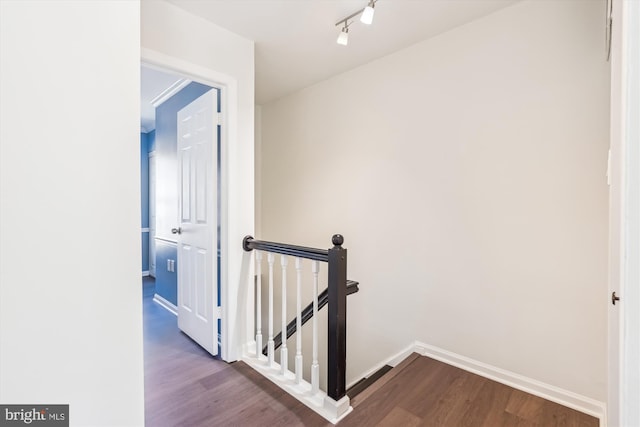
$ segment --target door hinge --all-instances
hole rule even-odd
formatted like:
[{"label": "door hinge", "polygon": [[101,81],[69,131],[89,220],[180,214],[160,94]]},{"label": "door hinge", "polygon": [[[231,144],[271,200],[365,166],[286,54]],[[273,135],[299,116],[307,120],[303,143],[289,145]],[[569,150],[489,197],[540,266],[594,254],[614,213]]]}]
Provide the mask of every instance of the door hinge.
[{"label": "door hinge", "polygon": [[215,309],[215,313],[216,319],[221,319],[222,317],[222,308],[221,306],[217,306]]},{"label": "door hinge", "polygon": [[219,112],[217,113],[216,114],[216,121],[218,126],[221,126],[223,123],[223,119],[222,114],[223,113]]}]

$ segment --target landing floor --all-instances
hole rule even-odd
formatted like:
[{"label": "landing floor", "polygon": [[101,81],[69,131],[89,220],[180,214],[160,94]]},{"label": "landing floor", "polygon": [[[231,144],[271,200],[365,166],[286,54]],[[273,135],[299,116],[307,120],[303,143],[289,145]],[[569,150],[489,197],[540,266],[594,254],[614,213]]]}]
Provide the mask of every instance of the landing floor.
[{"label": "landing floor", "polygon": [[[328,422],[288,395],[242,362],[228,364],[211,356],[178,330],[176,317],[153,302],[154,280],[145,278],[143,286],[144,328],[145,406],[146,425],[150,427],[179,426],[183,427],[200,426],[331,426]],[[471,426],[475,427],[524,426],[594,427],[598,425],[597,419],[425,357],[418,357],[382,387],[357,406],[353,413],[340,423],[339,427],[372,426]]]}]

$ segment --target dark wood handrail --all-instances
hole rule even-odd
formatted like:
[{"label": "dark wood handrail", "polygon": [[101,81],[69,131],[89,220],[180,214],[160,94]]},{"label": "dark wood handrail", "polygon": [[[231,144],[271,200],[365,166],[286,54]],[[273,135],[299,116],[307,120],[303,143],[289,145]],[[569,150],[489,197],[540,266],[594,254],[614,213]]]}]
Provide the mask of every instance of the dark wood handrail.
[{"label": "dark wood handrail", "polygon": [[328,250],[319,249],[274,242],[258,240],[256,240],[251,236],[246,236],[243,240],[243,249],[246,251],[259,250],[298,257],[325,262],[328,262]]}]

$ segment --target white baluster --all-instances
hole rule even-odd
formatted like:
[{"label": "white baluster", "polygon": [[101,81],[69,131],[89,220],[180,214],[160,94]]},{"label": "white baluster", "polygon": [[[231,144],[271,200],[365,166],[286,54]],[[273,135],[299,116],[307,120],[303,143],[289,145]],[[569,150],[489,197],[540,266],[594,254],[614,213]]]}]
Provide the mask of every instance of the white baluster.
[{"label": "white baluster", "polygon": [[319,391],[319,375],[318,352],[318,283],[319,261],[312,261],[313,287],[313,345],[311,373],[312,391],[313,395]]},{"label": "white baluster", "polygon": [[273,328],[273,273],[274,257],[273,253],[268,253],[267,257],[269,269],[269,309],[268,342],[268,362],[269,366],[272,366],[274,361],[274,351]]},{"label": "white baluster", "polygon": [[287,337],[287,312],[286,308],[287,304],[287,271],[288,259],[286,255],[281,255],[282,279],[282,317],[281,324],[282,322],[281,337],[281,352],[280,356],[281,372],[282,375],[286,375],[288,368],[288,360]]},{"label": "white baluster", "polygon": [[262,251],[256,251],[255,260],[256,258],[256,272],[257,276],[256,287],[256,357],[259,358],[262,356],[262,345],[261,316],[261,289],[262,285],[261,282],[262,266]]},{"label": "white baluster", "polygon": [[303,367],[302,344],[302,324],[301,320],[302,318],[301,303],[302,259],[298,257],[296,259],[297,287],[296,316],[297,316],[296,327],[296,352],[295,363],[296,383],[300,384],[302,380]]}]

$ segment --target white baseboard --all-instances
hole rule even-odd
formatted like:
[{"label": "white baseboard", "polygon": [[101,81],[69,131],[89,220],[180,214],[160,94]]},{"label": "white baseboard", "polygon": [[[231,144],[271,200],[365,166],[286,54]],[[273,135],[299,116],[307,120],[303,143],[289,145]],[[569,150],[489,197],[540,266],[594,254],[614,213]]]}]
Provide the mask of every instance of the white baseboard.
[{"label": "white baseboard", "polygon": [[150,276],[150,272],[148,271],[142,271],[142,275],[143,277]]},{"label": "white baseboard", "polygon": [[154,303],[155,302],[173,314],[177,316],[178,315],[178,311],[176,306],[156,293],[153,298]]},{"label": "white baseboard", "polygon": [[600,419],[600,427],[606,427],[606,404],[601,402],[552,385],[474,360],[443,349],[416,341],[411,347],[410,351],[405,350],[397,355],[401,356],[406,353],[405,357],[414,352],[448,364],[520,390],[576,410]]}]

